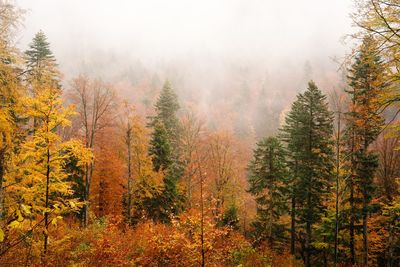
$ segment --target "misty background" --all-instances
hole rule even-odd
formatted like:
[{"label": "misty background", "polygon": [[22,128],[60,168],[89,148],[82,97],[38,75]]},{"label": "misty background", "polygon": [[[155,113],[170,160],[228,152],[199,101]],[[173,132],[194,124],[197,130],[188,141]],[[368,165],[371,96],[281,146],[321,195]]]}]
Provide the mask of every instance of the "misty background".
[{"label": "misty background", "polygon": [[341,85],[342,76],[338,71],[339,64],[348,50],[342,41],[344,36],[352,32],[350,14],[354,3],[350,0],[289,0],[285,1],[257,0],[213,0],[193,1],[183,0],[155,1],[117,0],[113,1],[97,0],[18,0],[18,5],[27,11],[23,28],[19,34],[18,45],[22,51],[26,50],[35,33],[42,29],[47,36],[64,76],[64,87],[68,88],[70,80],[81,72],[111,83],[123,98],[130,99],[144,115],[151,113],[153,104],[165,80],[171,81],[185,109],[193,109],[207,119],[208,127],[235,131],[240,136],[253,135],[257,137],[274,133],[285,111],[298,93],[306,89],[308,80],[313,79],[325,93]]}]

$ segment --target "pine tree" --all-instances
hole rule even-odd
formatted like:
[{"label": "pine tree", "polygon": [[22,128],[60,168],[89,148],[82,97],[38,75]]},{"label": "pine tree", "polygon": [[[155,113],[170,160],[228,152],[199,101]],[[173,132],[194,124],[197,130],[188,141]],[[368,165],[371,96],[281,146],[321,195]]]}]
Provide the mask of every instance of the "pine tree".
[{"label": "pine tree", "polygon": [[307,91],[298,95],[297,100],[293,103],[292,108],[286,118],[282,133],[283,140],[286,142],[291,161],[290,166],[293,177],[292,185],[291,186],[293,191],[297,191],[295,196],[296,212],[296,218],[299,224],[298,236],[304,257],[304,261],[306,266],[314,265],[310,255],[316,255],[317,249],[313,244],[315,237],[313,231],[313,226],[317,223],[319,223],[325,214],[326,206],[325,202],[329,191],[332,178],[333,148],[332,136],[333,132],[333,115],[328,109],[326,98],[313,82],[309,82]]},{"label": "pine tree", "polygon": [[173,90],[171,85],[169,81],[166,81],[159,96],[158,100],[155,105],[155,109],[157,113],[155,119],[162,122],[167,132],[171,142],[175,142],[178,137],[180,128],[180,123],[177,117],[177,113],[180,107],[179,105],[177,96]]},{"label": "pine tree", "polygon": [[60,79],[60,74],[57,68],[56,60],[50,48],[50,44],[47,40],[47,38],[43,31],[39,31],[35,36],[30,44],[29,49],[25,52],[26,58],[26,75],[28,83],[29,83],[34,94],[39,90],[46,84],[51,87],[56,88],[61,88]]},{"label": "pine tree", "polygon": [[178,181],[183,174],[183,166],[181,162],[180,149],[180,138],[181,126],[176,113],[179,109],[178,99],[168,80],[164,85],[159,98],[155,105],[156,115],[151,118],[150,126],[154,129],[151,135],[149,154],[152,158],[154,170],[165,172],[164,181],[164,189],[162,195],[156,200],[155,205],[159,206],[159,210],[154,214],[154,219],[164,222],[169,222],[171,216],[178,213],[182,209],[183,199],[183,195],[178,189],[177,185]]},{"label": "pine tree", "polygon": [[364,266],[368,266],[368,228],[367,230],[368,218],[371,207],[369,206],[372,199],[374,190],[373,181],[374,175],[378,165],[378,156],[369,149],[370,144],[375,141],[381,131],[381,127],[384,123],[383,117],[378,113],[380,108],[379,97],[381,93],[387,85],[384,78],[385,74],[384,66],[378,52],[378,48],[373,38],[368,36],[364,38],[354,62],[349,70],[349,83],[350,89],[346,91],[350,96],[352,102],[346,115],[347,124],[344,137],[346,144],[346,153],[348,158],[347,167],[348,177],[346,181],[349,192],[348,202],[350,209],[344,212],[349,216],[350,243],[351,261],[355,265],[355,239],[357,224],[362,219],[363,251],[363,262]]},{"label": "pine tree", "polygon": [[157,120],[153,122],[153,131],[151,137],[150,144],[151,146],[149,152],[152,157],[153,166],[155,171],[162,171],[167,170],[171,167],[172,161],[171,142],[167,131],[164,125],[161,121]]},{"label": "pine tree", "polygon": [[222,218],[217,225],[222,226],[226,226],[232,228],[230,229],[238,230],[239,228],[238,207],[233,203],[225,210]]},{"label": "pine tree", "polygon": [[254,151],[253,159],[249,166],[249,176],[248,180],[250,185],[249,192],[254,195],[257,205],[257,216],[253,224],[255,228],[255,234],[257,242],[268,241],[270,246],[274,247],[278,241],[282,241],[285,228],[285,225],[279,222],[280,217],[287,211],[287,206],[288,190],[285,188],[288,181],[288,172],[284,148],[278,139],[274,137],[270,137],[262,140],[257,144],[257,148]]}]

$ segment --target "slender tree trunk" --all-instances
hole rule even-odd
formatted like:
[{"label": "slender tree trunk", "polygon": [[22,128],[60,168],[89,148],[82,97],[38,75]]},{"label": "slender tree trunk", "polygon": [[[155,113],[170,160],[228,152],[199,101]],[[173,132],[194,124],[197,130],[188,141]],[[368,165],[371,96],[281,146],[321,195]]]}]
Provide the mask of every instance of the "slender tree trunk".
[{"label": "slender tree trunk", "polygon": [[88,224],[89,220],[90,198],[90,190],[92,178],[93,170],[93,163],[89,163],[86,168],[85,180],[85,186],[84,199],[85,203],[83,209],[83,224],[85,228]]},{"label": "slender tree trunk", "polygon": [[51,149],[47,148],[47,161],[46,180],[46,187],[45,204],[45,208],[46,210],[44,214],[45,219],[44,221],[45,225],[44,234],[44,241],[43,258],[43,262],[45,266],[47,261],[46,257],[48,249],[48,237],[49,213],[47,209],[48,209],[49,205],[49,193],[50,173],[50,150]]},{"label": "slender tree trunk", "polygon": [[363,202],[363,266],[366,267],[368,266],[368,225],[368,218],[367,201],[365,196],[364,195]]},{"label": "slender tree trunk", "polygon": [[[368,196],[367,187],[364,183],[363,190],[363,207],[362,211],[363,215],[363,266],[366,267],[368,266],[368,201]],[[364,142],[364,147],[362,151],[362,154],[366,155],[368,146],[367,142]]]},{"label": "slender tree trunk", "polygon": [[339,175],[340,167],[340,140],[341,134],[340,136],[341,117],[341,113],[339,110],[338,115],[337,133],[336,148],[336,179],[335,210],[335,230],[334,257],[334,266],[336,266],[338,261],[338,244],[339,224],[339,185],[340,173]]},{"label": "slender tree trunk", "polygon": [[[203,174],[200,174],[200,179],[201,177],[200,184],[200,198],[201,218],[201,256],[202,260],[201,265],[203,267],[205,266],[205,257],[204,238],[204,213],[203,194]],[[201,170],[200,171],[201,173]]]},{"label": "slender tree trunk", "polygon": [[312,205],[311,196],[312,190],[311,192],[312,180],[312,170],[310,169],[312,165],[311,166],[312,145],[313,137],[312,139],[313,120],[312,122],[313,115],[313,111],[311,105],[310,108],[310,114],[309,137],[308,143],[309,145],[308,149],[309,157],[309,179],[309,183],[306,189],[307,199],[306,229],[306,247],[305,260],[306,258],[305,265],[307,267],[311,267],[311,244],[312,224],[311,220],[312,216]]},{"label": "slender tree trunk", "polygon": [[93,169],[94,164],[92,163],[89,164],[88,172],[86,189],[86,193],[85,216],[85,227],[88,225],[89,221],[90,203],[90,190],[92,181]]},{"label": "slender tree trunk", "polygon": [[[350,153],[351,159],[350,182],[350,195],[349,199],[350,209],[350,221],[349,226],[350,236],[350,240],[349,244],[350,248],[350,257],[351,263],[353,266],[356,262],[355,257],[355,215],[356,209],[355,211],[354,188],[354,176],[355,161],[354,157],[355,147],[355,136],[354,129],[352,129],[351,138],[351,149]],[[353,105],[355,105],[354,99],[353,101]]]},{"label": "slender tree trunk", "polygon": [[83,197],[83,201],[85,201],[85,202],[82,208],[82,220],[81,222],[84,227],[88,226],[87,225],[87,219],[86,221],[87,215],[87,202],[86,204],[87,198],[87,188],[89,172],[89,164],[86,164],[85,169],[84,180]]},{"label": "slender tree trunk", "polygon": [[349,198],[351,214],[350,215],[350,222],[349,226],[350,236],[350,240],[349,244],[350,248],[350,256],[351,264],[354,265],[355,263],[355,228],[354,230],[355,224],[355,214],[354,191],[354,182],[352,173],[350,179],[351,179],[350,190],[350,200]]},{"label": "slender tree trunk", "polygon": [[2,219],[4,215],[4,196],[3,187],[3,183],[5,172],[5,151],[4,149],[0,151],[0,219]]},{"label": "slender tree trunk", "polygon": [[311,267],[311,258],[310,260],[311,254],[311,237],[312,231],[311,227],[312,227],[310,220],[310,213],[309,209],[311,209],[311,196],[310,192],[308,192],[307,199],[307,203],[308,209],[307,214],[306,231],[306,242],[305,246],[306,250],[305,257],[305,266],[307,267]]},{"label": "slender tree trunk", "polygon": [[[297,194],[295,182],[293,181],[292,197],[291,202],[291,253],[294,257],[296,252],[297,251],[295,251],[296,237],[296,194]],[[296,179],[297,175],[297,172],[298,164],[296,159],[295,164],[295,173],[293,179]]]},{"label": "slender tree trunk", "polygon": [[[273,239],[272,230],[274,221],[273,214],[273,207],[274,209],[273,200],[271,196],[271,200],[269,202],[269,222],[268,220],[269,231],[268,236],[269,234],[269,245],[272,250],[273,247]],[[271,173],[274,173],[274,167],[273,156],[274,152],[272,148],[270,148],[269,151],[269,168]],[[274,177],[271,177],[269,192],[270,195],[272,196],[274,192],[275,187],[274,186]]]},{"label": "slender tree trunk", "polygon": [[128,125],[127,139],[128,165],[128,177],[127,186],[128,194],[127,213],[128,221],[130,224],[131,220],[131,216],[132,202],[132,193],[131,184],[132,180],[131,159],[131,137],[130,126]]},{"label": "slender tree trunk", "polygon": [[296,203],[295,190],[292,194],[291,207],[291,253],[294,257],[295,253],[295,249],[296,235],[296,228],[295,230],[296,224],[295,218],[296,208]]}]

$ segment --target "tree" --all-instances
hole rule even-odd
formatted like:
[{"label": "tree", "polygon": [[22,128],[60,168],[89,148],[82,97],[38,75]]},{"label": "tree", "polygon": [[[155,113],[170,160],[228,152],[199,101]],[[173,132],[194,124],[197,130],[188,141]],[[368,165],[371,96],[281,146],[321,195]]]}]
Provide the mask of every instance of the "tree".
[{"label": "tree", "polygon": [[12,161],[14,145],[19,141],[17,125],[19,121],[18,114],[17,116],[20,95],[23,92],[21,84],[18,78],[21,72],[17,64],[21,57],[13,45],[14,34],[15,30],[19,27],[22,19],[23,11],[11,3],[2,0],[0,3],[0,90],[0,218],[2,218],[4,210],[3,207],[3,186],[4,178]]},{"label": "tree", "polygon": [[[385,71],[384,66],[380,58],[377,45],[372,37],[368,36],[364,38],[352,65],[349,71],[349,83],[350,89],[346,91],[350,95],[351,101],[349,111],[346,115],[347,125],[345,131],[345,138],[347,145],[347,153],[350,160],[348,163],[349,169],[348,187],[350,191],[349,201],[351,209],[350,212],[350,241],[351,259],[353,263],[355,262],[354,243],[354,230],[355,224],[359,218],[362,219],[363,249],[363,265],[368,266],[368,218],[371,208],[369,205],[373,197],[374,188],[373,181],[376,170],[378,166],[378,156],[369,150],[369,146],[375,141],[381,131],[381,127],[384,123],[384,118],[379,114],[380,104],[379,96],[388,84],[385,80]],[[357,197],[362,203],[361,207],[357,206]]]},{"label": "tree", "polygon": [[[37,217],[44,215],[43,223],[44,225],[43,236],[44,234],[43,257],[44,261],[48,250],[49,228],[50,224],[55,224],[57,220],[62,218],[61,215],[78,210],[79,205],[79,201],[69,198],[72,194],[71,188],[72,184],[68,180],[68,175],[65,164],[72,156],[78,159],[77,166],[81,166],[91,161],[91,152],[85,148],[79,141],[75,140],[63,142],[57,132],[60,127],[65,127],[70,125],[69,119],[74,113],[72,106],[64,108],[57,89],[51,88],[42,88],[35,97],[26,97],[23,101],[23,106],[27,116],[38,119],[42,122],[33,135],[29,136],[22,144],[16,160],[15,168],[12,172],[8,173],[7,182],[10,191],[8,195],[8,200],[10,205],[9,209],[20,214],[28,213]],[[18,219],[14,225],[17,225],[21,220]]]},{"label": "tree", "polygon": [[334,140],[335,144],[335,186],[334,184],[335,192],[335,215],[334,222],[335,226],[334,241],[334,266],[336,266],[338,262],[339,252],[339,233],[340,223],[339,219],[340,215],[341,196],[343,179],[342,178],[342,164],[345,159],[343,157],[343,146],[342,135],[343,129],[342,123],[344,112],[345,98],[345,94],[338,94],[337,92],[333,92],[331,96],[331,100],[334,111],[335,117],[335,136]]},{"label": "tree", "polygon": [[181,126],[176,114],[179,108],[177,97],[173,91],[168,80],[164,85],[159,97],[155,105],[156,116],[152,117],[149,125],[153,128],[151,135],[149,152],[153,162],[153,167],[156,172],[161,171],[165,172],[164,181],[164,188],[162,196],[158,200],[160,209],[157,213],[156,219],[165,222],[169,222],[171,215],[177,214],[182,208],[183,201],[183,197],[177,186],[178,181],[181,177],[183,173],[183,167],[181,162],[180,139]]},{"label": "tree", "polygon": [[389,124],[393,122],[394,126],[389,128],[393,133],[398,135],[400,129],[400,125],[396,117],[399,113],[400,94],[398,88],[398,83],[400,80],[400,60],[399,56],[400,46],[400,15],[400,4],[398,0],[365,0],[357,2],[357,9],[352,15],[354,22],[361,30],[353,36],[359,39],[372,38],[376,44],[375,45],[379,51],[380,59],[384,64],[386,69],[385,80],[392,85],[385,87],[379,97],[382,101],[380,105],[381,112],[391,106],[395,111],[390,116]]},{"label": "tree", "polygon": [[26,58],[26,75],[28,83],[32,86],[32,92],[36,95],[46,83],[46,86],[61,89],[60,78],[61,76],[57,68],[56,60],[50,48],[50,44],[47,40],[47,38],[43,31],[39,31],[34,37],[31,44],[29,45],[29,49],[25,52]]},{"label": "tree", "polygon": [[297,208],[296,213],[301,227],[298,234],[302,247],[303,245],[302,254],[306,266],[312,266],[311,255],[315,255],[313,244],[314,239],[313,234],[313,226],[320,221],[325,214],[327,195],[330,189],[333,168],[332,164],[333,160],[332,142],[333,126],[333,115],[328,109],[326,98],[312,81],[308,85],[308,89],[303,93],[298,95],[297,100],[292,104],[292,108],[286,118],[282,132],[291,160],[290,168],[294,179],[292,186],[296,189],[301,189],[301,192],[296,192],[296,202]]},{"label": "tree", "polygon": [[[96,136],[98,132],[111,125],[112,117],[112,112],[115,102],[114,92],[110,86],[98,80],[91,81],[87,76],[80,75],[72,81],[72,88],[70,91],[71,100],[76,105],[79,116],[79,121],[77,122],[76,131],[83,130],[83,137],[86,148],[93,150],[96,142]],[[89,219],[90,201],[90,197],[93,173],[94,163],[90,161],[85,168],[85,175],[82,177],[84,186],[84,192],[82,192],[82,198],[85,202],[83,209],[83,225],[87,226]]]},{"label": "tree", "polygon": [[157,214],[157,198],[161,195],[163,187],[162,188],[163,171],[154,171],[152,159],[149,155],[149,145],[148,134],[146,129],[141,122],[140,118],[134,113],[133,107],[126,105],[125,111],[126,115],[121,128],[123,132],[123,137],[126,148],[125,158],[127,166],[127,191],[124,200],[124,214],[127,220],[131,224],[136,224],[141,219],[158,217],[154,214]]},{"label": "tree", "polygon": [[400,166],[400,151],[396,149],[399,145],[400,137],[396,136],[391,136],[389,130],[383,131],[374,144],[373,150],[379,154],[379,166],[376,172],[377,184],[377,196],[381,196],[383,197],[382,201],[391,203],[395,197],[395,196],[399,194],[399,186],[396,182],[396,180],[400,175],[400,171],[397,166]]},{"label": "tree", "polygon": [[256,197],[257,209],[257,217],[253,224],[255,228],[257,243],[264,240],[268,241],[270,246],[273,247],[280,241],[282,241],[285,227],[279,220],[282,215],[288,210],[286,203],[289,193],[285,188],[288,181],[288,170],[286,162],[286,157],[284,149],[282,145],[278,139],[274,137],[269,137],[261,140],[254,151],[253,159],[250,163],[249,168],[249,192]]},{"label": "tree", "polygon": [[186,203],[188,208],[191,208],[196,187],[194,186],[196,185],[194,179],[198,171],[198,161],[203,159],[197,158],[197,153],[196,153],[204,142],[204,126],[202,121],[196,118],[195,114],[191,112],[185,113],[182,123],[182,132],[181,136],[182,156],[182,161],[185,167],[183,178],[185,182],[186,198]]},{"label": "tree", "polygon": [[223,132],[216,132],[214,133],[210,133],[206,141],[206,151],[207,155],[206,160],[206,165],[204,169],[207,173],[209,185],[208,186],[211,194],[214,207],[214,215],[217,221],[221,220],[225,209],[227,207],[234,204],[235,190],[237,177],[239,176],[237,167],[238,159],[237,144],[234,139],[229,133]]}]

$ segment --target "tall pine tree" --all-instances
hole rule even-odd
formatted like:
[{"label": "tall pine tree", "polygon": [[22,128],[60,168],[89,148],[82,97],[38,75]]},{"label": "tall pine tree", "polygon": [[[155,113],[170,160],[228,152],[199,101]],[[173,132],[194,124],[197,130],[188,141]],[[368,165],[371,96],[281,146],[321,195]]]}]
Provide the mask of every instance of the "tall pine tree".
[{"label": "tall pine tree", "polygon": [[292,187],[298,190],[295,195],[296,211],[296,220],[298,223],[297,239],[298,237],[302,248],[301,253],[306,266],[316,265],[320,264],[318,257],[310,257],[318,255],[318,249],[313,244],[315,241],[315,233],[313,233],[313,227],[321,221],[326,211],[326,206],[325,202],[328,196],[332,177],[333,149],[333,143],[332,139],[333,129],[333,115],[328,109],[326,98],[312,80],[308,85],[308,89],[303,93],[298,95],[297,100],[293,103],[292,108],[286,118],[285,125],[282,130],[283,132],[283,139],[287,144],[287,148],[291,158],[291,169],[293,176]]},{"label": "tall pine tree", "polygon": [[254,195],[257,205],[257,217],[253,224],[255,231],[257,242],[268,241],[272,248],[284,239],[285,225],[279,221],[280,217],[285,213],[288,208],[286,203],[288,195],[288,191],[286,188],[288,177],[288,171],[284,148],[278,139],[274,137],[270,137],[262,140],[257,144],[257,148],[254,151],[253,159],[250,163],[249,168],[249,176],[248,180],[250,185],[249,192]]},{"label": "tall pine tree", "polygon": [[[380,102],[379,104],[380,95],[387,85],[385,78],[385,69],[378,52],[378,48],[376,43],[372,37],[368,36],[363,39],[363,41],[349,71],[349,85],[350,89],[346,91],[350,95],[351,103],[349,109],[346,115],[347,124],[344,137],[346,144],[346,152],[348,160],[347,165],[348,177],[346,181],[348,192],[348,197],[349,209],[343,212],[349,217],[349,225],[348,225],[350,236],[349,244],[350,250],[350,259],[352,264],[356,264],[355,237],[359,229],[362,233],[363,245],[362,262],[364,266],[368,266],[368,217],[371,210],[370,203],[372,199],[374,190],[373,181],[374,175],[378,165],[378,155],[373,152],[369,149],[370,144],[375,141],[379,134],[384,123],[384,118],[379,114]],[[361,220],[363,225],[358,225]]]},{"label": "tall pine tree", "polygon": [[46,36],[43,31],[39,31],[33,39],[31,44],[29,45],[29,49],[25,52],[26,60],[26,73],[27,81],[30,85],[34,95],[38,93],[38,92],[43,86],[47,86],[55,88],[61,88],[60,79],[61,75],[58,70],[56,60],[50,48],[50,44],[48,41]]},{"label": "tall pine tree", "polygon": [[153,165],[155,171],[164,171],[164,189],[162,195],[154,200],[153,219],[163,222],[169,222],[172,215],[176,214],[182,209],[183,197],[177,186],[178,181],[183,173],[183,167],[180,161],[180,138],[181,126],[177,114],[179,107],[178,99],[169,82],[167,80],[155,105],[156,115],[151,118],[150,126],[154,129],[151,136],[149,152],[152,157]]}]

